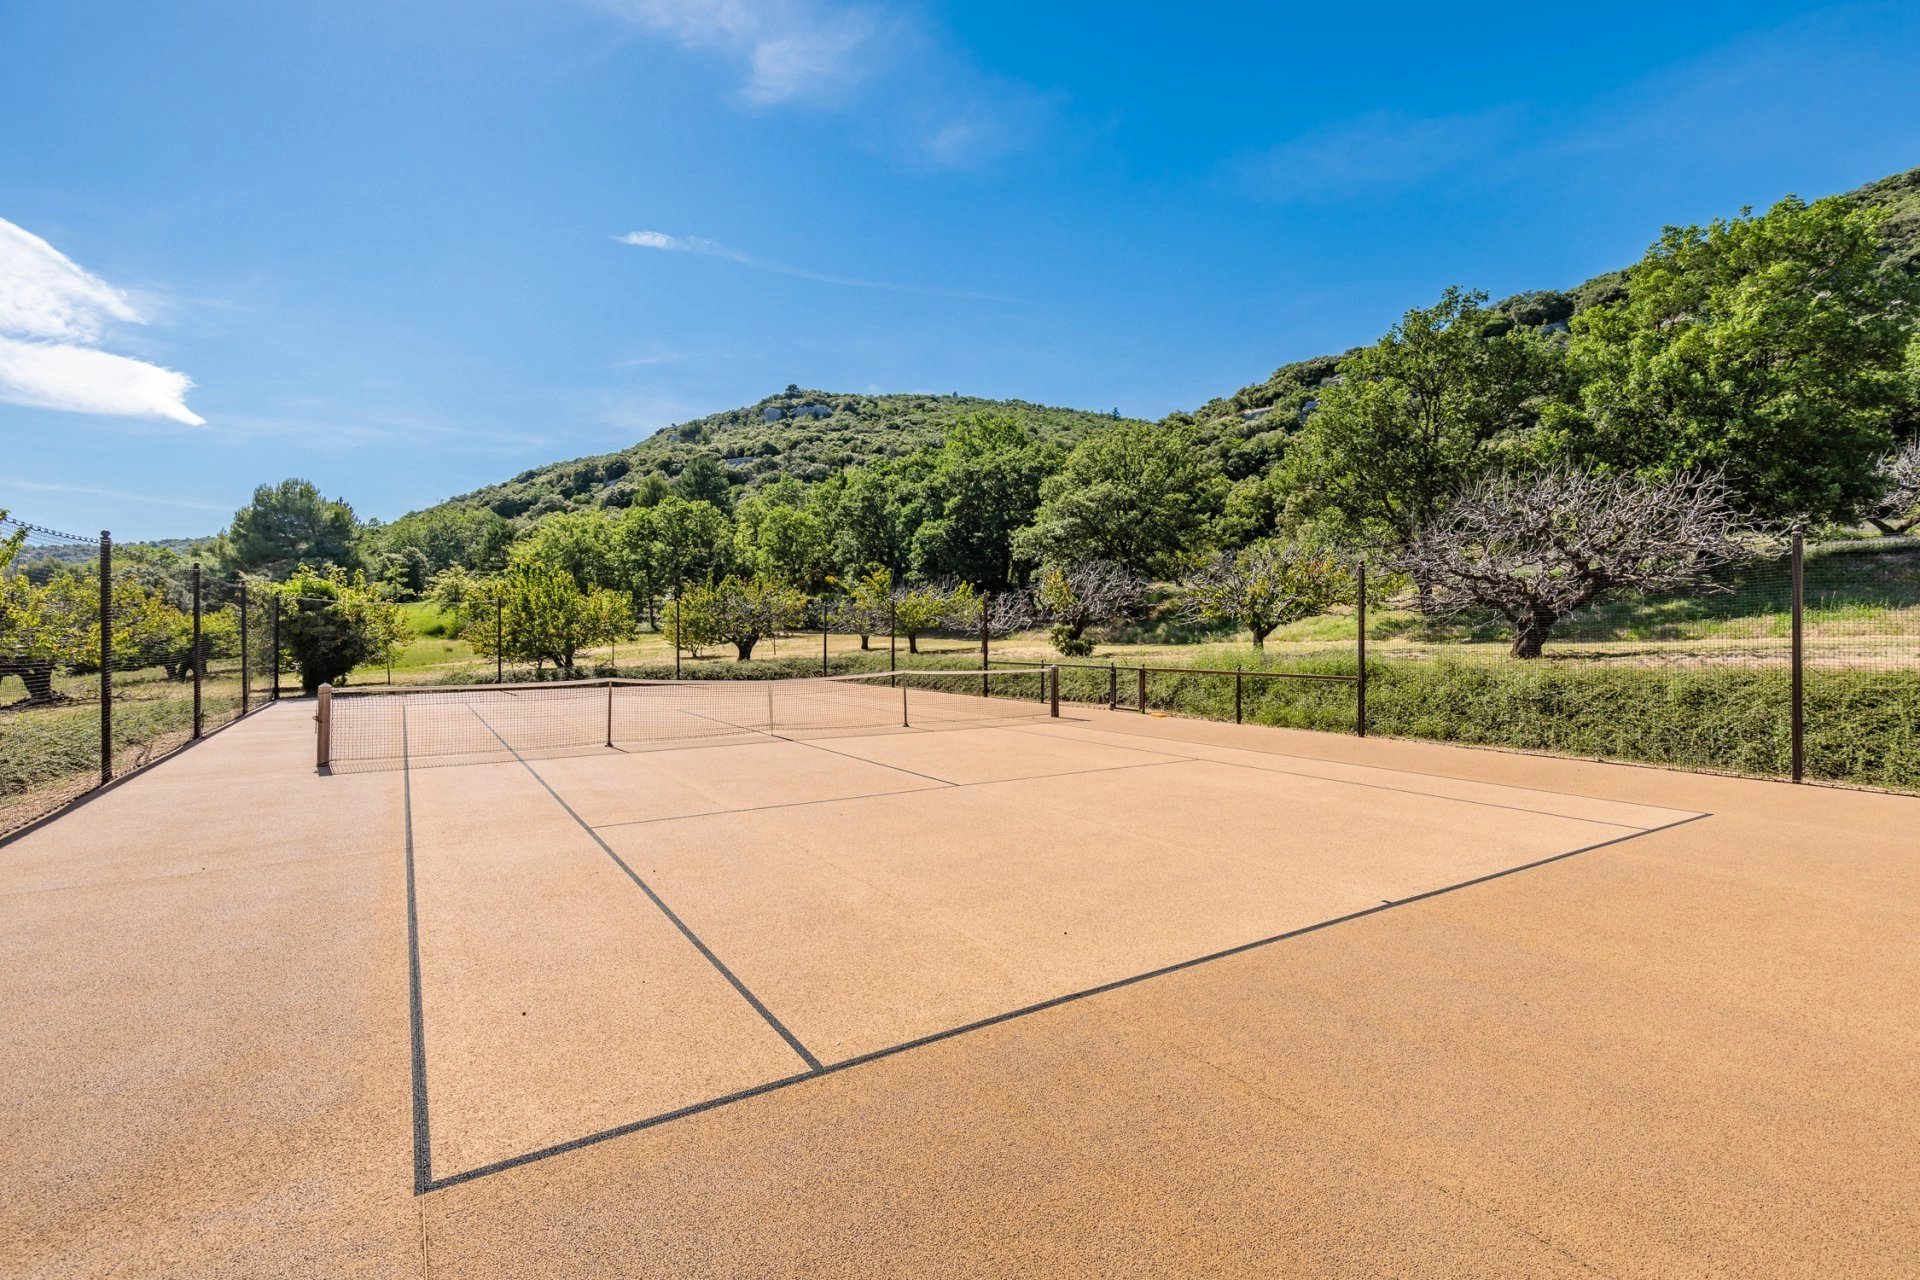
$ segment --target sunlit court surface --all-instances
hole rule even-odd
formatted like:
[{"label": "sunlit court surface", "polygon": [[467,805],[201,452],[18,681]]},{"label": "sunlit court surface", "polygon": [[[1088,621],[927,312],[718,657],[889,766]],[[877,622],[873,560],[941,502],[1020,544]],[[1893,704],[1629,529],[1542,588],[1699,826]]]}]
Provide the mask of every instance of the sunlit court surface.
[{"label": "sunlit court surface", "polygon": [[1044,672],[717,684],[626,682],[331,696],[271,706],[1,849],[6,1162],[0,1165],[0,1274],[41,1275],[1902,1275],[1920,1254],[1911,1172],[1920,1165],[1919,802],[1909,798],[1054,705]]}]

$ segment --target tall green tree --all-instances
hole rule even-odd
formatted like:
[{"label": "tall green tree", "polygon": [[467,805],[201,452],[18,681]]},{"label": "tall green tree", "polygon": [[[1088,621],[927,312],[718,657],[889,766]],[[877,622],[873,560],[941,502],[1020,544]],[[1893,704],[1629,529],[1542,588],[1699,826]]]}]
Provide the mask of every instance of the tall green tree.
[{"label": "tall green tree", "polygon": [[912,525],[910,511],[917,498],[914,486],[898,467],[884,464],[852,469],[821,484],[814,505],[830,537],[832,560],[844,576],[855,576],[869,568],[884,568],[897,576],[909,568]]},{"label": "tall green tree", "polygon": [[1190,428],[1121,424],[1085,439],[1069,453],[1060,469],[1042,481],[1035,518],[1013,538],[1012,553],[1025,562],[1056,565],[1102,560],[1138,574],[1173,573],[1184,556],[1199,551],[1206,525],[1220,503],[1226,485]]},{"label": "tall green tree", "polygon": [[277,484],[257,487],[249,504],[236,512],[222,543],[222,558],[227,572],[283,579],[299,566],[318,567],[334,565],[349,569],[358,566],[356,542],[360,527],[352,509],[345,501],[325,499],[313,483],[292,477]]},{"label": "tall green tree", "polygon": [[732,526],[727,515],[709,503],[671,496],[649,510],[649,525],[652,535],[650,549],[661,590],[669,590],[683,583],[711,581],[727,568],[732,540]]},{"label": "tall green tree", "polygon": [[1564,386],[1563,361],[1551,343],[1484,307],[1485,295],[1449,287],[1434,306],[1409,310],[1387,335],[1343,361],[1339,384],[1327,387],[1287,455],[1282,474],[1303,515],[1325,520],[1350,538],[1384,538],[1400,544],[1443,509],[1449,498],[1507,454],[1528,448],[1528,435]]},{"label": "tall green tree", "polygon": [[913,567],[930,578],[954,578],[997,593],[1015,584],[1018,567],[1013,550],[1015,533],[1034,519],[1045,477],[1060,464],[1060,448],[1039,441],[1022,424],[1009,419],[975,415],[949,428],[941,445],[933,451],[923,497],[924,513],[911,538]]},{"label": "tall green tree", "polygon": [[619,537],[614,517],[602,509],[584,511],[555,513],[542,519],[513,547],[512,560],[516,563],[534,563],[563,569],[583,588],[624,589],[627,577],[619,560]]},{"label": "tall green tree", "polygon": [[1581,384],[1574,410],[1559,427],[1562,449],[1574,462],[1658,477],[1699,469],[1724,476],[1739,507],[1771,519],[1848,520],[1875,497],[1875,464],[1893,441],[1888,427],[1906,400],[1903,361],[1914,322],[1887,275],[1877,269],[1881,212],[1832,197],[1809,204],[1789,197],[1762,214],[1669,229],[1629,273],[1626,298],[1588,310],[1575,317],[1569,357]]},{"label": "tall green tree", "polygon": [[732,502],[731,480],[724,465],[709,454],[699,453],[688,459],[673,483],[674,492],[684,500],[706,502],[723,511],[729,510]]}]

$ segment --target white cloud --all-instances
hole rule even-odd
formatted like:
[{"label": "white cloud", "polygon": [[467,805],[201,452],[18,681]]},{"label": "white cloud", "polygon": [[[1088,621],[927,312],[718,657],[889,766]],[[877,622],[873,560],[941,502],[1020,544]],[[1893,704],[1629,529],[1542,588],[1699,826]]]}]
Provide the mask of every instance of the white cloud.
[{"label": "white cloud", "polygon": [[728,59],[742,71],[738,99],[753,110],[792,105],[845,113],[855,136],[864,144],[920,164],[944,168],[968,168],[1033,142],[1049,128],[1058,103],[1054,97],[979,67],[900,1],[851,4],[827,0],[596,0],[600,6],[642,30],[687,49]]},{"label": "white cloud", "polygon": [[80,267],[42,238],[0,218],[0,400],[37,407],[114,416],[156,417],[196,426],[205,422],[185,406],[185,395],[194,383],[183,374],[149,363],[97,349],[111,322],[145,323],[125,293]]},{"label": "white cloud", "polygon": [[933,288],[833,275],[760,259],[710,239],[693,236],[679,236],[657,231],[644,230],[631,232],[615,238],[619,243],[656,250],[717,258],[761,270],[819,283],[926,296],[983,301],[1023,303],[1023,299],[979,292]]},{"label": "white cloud", "polygon": [[742,63],[747,75],[740,92],[749,103],[765,106],[791,102],[829,102],[840,97],[887,58],[884,23],[875,11],[861,7],[837,8],[810,0],[603,0],[606,7],[639,26],[691,49],[721,54]]}]

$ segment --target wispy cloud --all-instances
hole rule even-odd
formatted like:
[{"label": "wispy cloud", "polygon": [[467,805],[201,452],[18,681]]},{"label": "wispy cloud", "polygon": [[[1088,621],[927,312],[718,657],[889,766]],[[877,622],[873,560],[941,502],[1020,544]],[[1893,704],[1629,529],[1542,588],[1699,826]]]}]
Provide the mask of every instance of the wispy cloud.
[{"label": "wispy cloud", "polygon": [[761,259],[713,240],[696,236],[680,236],[652,230],[630,232],[615,238],[621,243],[642,248],[716,258],[760,270],[830,285],[879,290],[924,296],[983,301],[1023,303],[1022,299],[973,291],[953,290],[863,279],[819,272]]},{"label": "wispy cloud", "polygon": [[147,362],[98,349],[112,323],[145,323],[126,293],[83,269],[42,238],[0,218],[0,400],[37,407],[114,416],[156,417],[196,426],[205,422],[185,406],[185,395],[193,384],[185,375]]},{"label": "wispy cloud", "polygon": [[84,486],[11,480],[0,480],[0,488],[34,492],[96,497],[182,509],[227,512],[232,510],[236,504],[219,504],[157,497],[153,495]]},{"label": "wispy cloud", "polygon": [[1511,137],[1515,125],[1511,111],[1497,110],[1473,114],[1419,118],[1395,112],[1374,112],[1310,130],[1272,147],[1240,158],[1233,167],[1238,177],[1260,198],[1278,201],[1334,200],[1410,187],[1462,167],[1487,154]]},{"label": "wispy cloud", "polygon": [[598,5],[647,33],[694,52],[721,57],[740,70],[739,102],[752,111],[788,106],[843,112],[856,117],[855,134],[870,145],[939,168],[969,168],[1028,143],[1045,132],[1055,100],[1030,86],[980,68],[900,3],[837,3],[832,0],[597,0]]}]

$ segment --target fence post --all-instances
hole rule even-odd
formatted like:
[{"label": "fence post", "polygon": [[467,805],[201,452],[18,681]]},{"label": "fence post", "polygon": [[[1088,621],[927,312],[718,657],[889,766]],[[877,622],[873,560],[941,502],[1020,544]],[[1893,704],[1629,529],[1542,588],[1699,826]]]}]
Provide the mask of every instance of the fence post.
[{"label": "fence post", "polygon": [[111,587],[112,543],[110,532],[103,530],[100,536],[99,571],[99,629],[100,633],[99,666],[101,768],[100,773],[102,785],[110,782],[113,776],[112,677],[112,591]]},{"label": "fence post", "polygon": [[1147,693],[1148,677],[1147,669],[1144,664],[1138,668],[1137,683],[1137,700],[1139,713],[1146,714],[1147,710]]},{"label": "fence post", "polygon": [[281,622],[281,599],[278,593],[273,595],[271,608],[272,680],[270,700],[276,703],[280,698]]},{"label": "fence post", "polygon": [[606,746],[610,748],[614,746],[613,735],[614,701],[615,680],[610,678],[607,683],[606,724]]},{"label": "fence post", "polygon": [[1109,668],[1108,706],[1110,711],[1117,710],[1117,666],[1110,661]]},{"label": "fence post", "polygon": [[674,678],[677,682],[681,677],[681,661],[682,615],[681,603],[682,595],[682,583],[676,583],[673,600],[674,620]]},{"label": "fence post", "polygon": [[331,683],[322,683],[317,690],[316,723],[316,769],[326,769],[330,762],[331,706],[332,688]]},{"label": "fence post", "polygon": [[241,688],[241,717],[248,714],[250,707],[250,693],[251,675],[249,661],[249,598],[244,577],[240,583],[239,608]]},{"label": "fence post", "polygon": [[896,604],[890,587],[889,603],[889,672],[897,671],[896,614]]},{"label": "fence post", "polygon": [[1237,670],[1234,675],[1234,723],[1239,724],[1243,723],[1243,674]]},{"label": "fence post", "polygon": [[1791,542],[1791,688],[1790,694],[1791,778],[1796,784],[1804,780],[1804,549],[1802,533],[1794,532]]},{"label": "fence post", "polygon": [[192,621],[192,641],[190,659],[192,668],[193,696],[192,738],[197,739],[203,735],[203,665],[202,596],[202,568],[196,561],[191,567]]},{"label": "fence post", "polygon": [[504,599],[496,599],[496,684],[504,684]]},{"label": "fence post", "polygon": [[982,672],[981,695],[984,699],[989,696],[989,681],[986,673],[990,666],[990,646],[989,609],[990,593],[983,592],[981,598],[980,633],[981,668]]},{"label": "fence post", "polygon": [[1357,567],[1356,640],[1357,662],[1356,703],[1356,736],[1365,737],[1367,733],[1366,603],[1366,566],[1363,560]]},{"label": "fence post", "polygon": [[829,641],[830,629],[830,615],[827,597],[823,596],[820,601],[821,613],[822,649],[822,676],[830,675]]},{"label": "fence post", "polygon": [[1056,664],[1049,666],[1047,679],[1051,717],[1058,718],[1060,713],[1060,667]]}]

